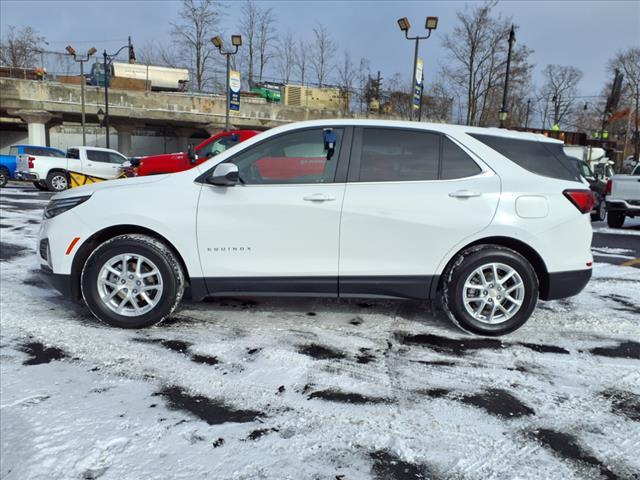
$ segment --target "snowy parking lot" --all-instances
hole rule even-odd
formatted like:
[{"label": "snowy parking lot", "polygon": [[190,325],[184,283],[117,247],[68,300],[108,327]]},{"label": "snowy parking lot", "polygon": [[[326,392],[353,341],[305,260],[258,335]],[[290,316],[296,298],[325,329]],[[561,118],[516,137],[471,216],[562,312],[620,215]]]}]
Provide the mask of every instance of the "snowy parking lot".
[{"label": "snowy parking lot", "polygon": [[187,303],[172,317],[157,327],[138,331],[113,329],[96,321],[85,307],[63,299],[38,277],[34,241],[48,194],[15,184],[3,189],[0,197],[1,273],[0,304],[0,430],[2,479],[459,479],[639,479],[640,475],[640,264],[640,220],[630,221],[621,231],[595,225],[593,278],[581,295],[566,300],[541,302],[529,322],[517,332],[499,339],[468,336],[454,327],[442,313],[421,302],[300,299],[216,299],[201,304]]}]

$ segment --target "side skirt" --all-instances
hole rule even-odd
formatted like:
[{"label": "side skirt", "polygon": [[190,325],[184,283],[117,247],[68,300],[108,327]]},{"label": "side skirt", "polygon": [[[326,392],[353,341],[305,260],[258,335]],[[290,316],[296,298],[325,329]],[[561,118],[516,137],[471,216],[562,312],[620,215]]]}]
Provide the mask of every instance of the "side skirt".
[{"label": "side skirt", "polygon": [[221,277],[191,278],[190,290],[192,299],[197,301],[209,296],[300,296],[334,298],[338,297],[347,298],[385,298],[426,300],[432,298],[432,286],[438,284],[438,275],[421,275],[419,276],[358,276],[334,277]]}]

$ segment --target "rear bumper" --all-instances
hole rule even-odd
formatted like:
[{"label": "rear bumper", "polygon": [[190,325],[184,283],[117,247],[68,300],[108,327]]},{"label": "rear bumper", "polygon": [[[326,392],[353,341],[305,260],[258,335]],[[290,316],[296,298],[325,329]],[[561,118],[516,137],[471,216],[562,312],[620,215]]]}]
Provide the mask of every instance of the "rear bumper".
[{"label": "rear bumper", "polygon": [[640,201],[633,201],[633,203],[623,200],[607,200],[606,204],[608,212],[622,212],[629,215],[640,215]]},{"label": "rear bumper", "polygon": [[28,172],[16,171],[15,174],[15,178],[19,180],[30,181],[39,181],[40,179],[39,175],[36,173]]},{"label": "rear bumper", "polygon": [[545,300],[552,300],[570,297],[576,295],[582,291],[589,281],[592,275],[592,269],[587,269],[583,270],[558,272],[549,273],[548,283],[540,293],[540,299]]},{"label": "rear bumper", "polygon": [[45,265],[41,265],[40,273],[40,277],[57,290],[65,297],[74,300],[80,299],[80,293],[77,287],[72,280],[72,276],[69,274],[57,274],[52,272],[51,268]]}]

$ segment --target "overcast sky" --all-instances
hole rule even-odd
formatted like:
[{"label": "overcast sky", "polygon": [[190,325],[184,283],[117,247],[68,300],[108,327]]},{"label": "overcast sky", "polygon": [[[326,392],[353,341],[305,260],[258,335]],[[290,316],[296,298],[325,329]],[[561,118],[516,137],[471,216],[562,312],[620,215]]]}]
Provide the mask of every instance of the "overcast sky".
[{"label": "overcast sky", "polygon": [[[438,29],[430,39],[422,43],[420,54],[425,62],[426,89],[442,62],[446,61],[441,43],[444,34],[453,30],[456,12],[472,2],[440,1],[260,1],[260,5],[272,7],[277,18],[279,32],[284,32],[289,28],[298,35],[310,41],[313,26],[320,22],[325,25],[341,49],[348,49],[356,62],[361,56],[369,59],[373,70],[381,70],[383,77],[389,78],[397,71],[408,79],[412,69],[414,43],[405,40],[395,21],[405,15],[413,22],[412,30],[424,32],[424,17],[434,15],[440,18]],[[616,51],[632,46],[640,46],[640,1],[539,1],[501,1],[495,9],[521,26],[516,39],[534,50],[531,61],[536,65],[534,79],[540,82],[540,73],[546,64],[552,63],[576,66],[585,73],[579,89],[583,95],[599,94],[607,76],[606,62]],[[101,52],[104,48],[112,52],[124,44],[130,34],[135,45],[156,41],[163,43],[169,40],[170,21],[176,21],[181,2],[168,0],[56,1],[1,0],[0,5],[0,27],[30,25],[47,38],[50,50],[63,50],[68,43],[80,50],[94,46]],[[227,34],[236,33],[241,2],[226,2],[227,13],[221,29]]]}]

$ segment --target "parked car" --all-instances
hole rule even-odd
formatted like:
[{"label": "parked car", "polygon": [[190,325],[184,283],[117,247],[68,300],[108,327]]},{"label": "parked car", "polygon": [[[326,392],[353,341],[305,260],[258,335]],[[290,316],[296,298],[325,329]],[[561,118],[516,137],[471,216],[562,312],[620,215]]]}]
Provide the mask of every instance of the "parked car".
[{"label": "parked car", "polygon": [[[83,300],[96,317],[116,327],[137,328],[153,325],[171,314],[182,299],[186,285],[191,298],[198,300],[211,295],[289,295],[429,299],[440,302],[448,316],[465,330],[484,335],[502,335],[521,327],[531,315],[538,301],[568,297],[579,293],[590,279],[592,265],[590,220],[593,195],[566,160],[562,160],[562,142],[531,133],[439,124],[340,119],[294,123],[271,130],[182,173],[105,182],[56,194],[46,208],[38,240],[41,269],[62,293]],[[272,159],[279,164],[289,159],[292,171],[264,178],[256,164],[268,167]],[[306,168],[307,160],[324,168],[311,175]]]},{"label": "parked car", "polygon": [[64,158],[33,155],[19,155],[16,178],[38,182],[45,182],[48,189],[57,192],[65,190],[69,187],[68,170],[105,179],[113,179],[121,176],[121,164],[128,160],[125,156],[114,150],[104,148],[79,146],[69,148]]},{"label": "parked car", "polygon": [[580,175],[585,179],[594,195],[594,204],[591,213],[591,217],[592,221],[604,221],[606,217],[607,208],[606,210],[605,191],[607,182],[603,180],[601,174],[595,173],[592,171],[587,162],[573,158],[570,159],[574,164],[575,168],[579,171]]},{"label": "parked car", "polygon": [[626,217],[631,217],[640,216],[640,164],[635,166],[630,175],[616,175],[609,179],[606,185],[606,204],[608,215],[608,225],[612,228],[622,228]]},{"label": "parked car", "polygon": [[187,152],[182,152],[131,158],[129,163],[125,168],[125,172],[127,176],[141,176],[180,172],[192,168],[214,156],[223,152],[227,149],[256,135],[261,132],[253,130],[234,130],[236,131],[221,132],[205,140],[194,148],[190,146]]},{"label": "parked car", "polygon": [[[50,156],[60,158],[65,158],[65,153],[61,150],[50,147],[27,145],[12,145],[9,150],[9,154],[0,155],[0,187],[4,187],[9,179],[16,179],[15,174],[17,162],[17,156],[22,154],[33,155]],[[39,190],[47,190],[46,186],[41,180],[33,183]]]}]

